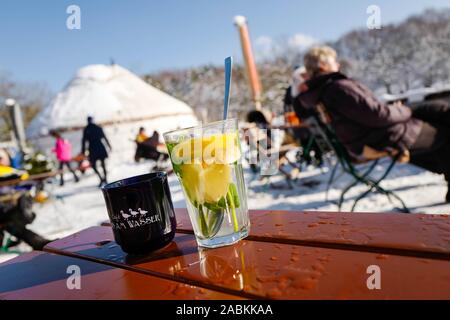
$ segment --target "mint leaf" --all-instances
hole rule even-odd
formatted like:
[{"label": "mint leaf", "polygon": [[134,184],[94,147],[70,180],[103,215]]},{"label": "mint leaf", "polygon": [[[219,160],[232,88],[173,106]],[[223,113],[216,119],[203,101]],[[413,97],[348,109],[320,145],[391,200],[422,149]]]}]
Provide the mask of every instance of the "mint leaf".
[{"label": "mint leaf", "polygon": [[175,173],[181,177],[181,164],[176,164],[172,162],[172,166]]},{"label": "mint leaf", "polygon": [[218,206],[219,207],[223,209],[226,209],[227,207],[227,205],[225,197],[221,197],[218,202],[217,204]]},{"label": "mint leaf", "polygon": [[217,204],[219,203],[204,203],[203,205],[209,210],[217,213],[218,212],[222,210],[222,208]]}]

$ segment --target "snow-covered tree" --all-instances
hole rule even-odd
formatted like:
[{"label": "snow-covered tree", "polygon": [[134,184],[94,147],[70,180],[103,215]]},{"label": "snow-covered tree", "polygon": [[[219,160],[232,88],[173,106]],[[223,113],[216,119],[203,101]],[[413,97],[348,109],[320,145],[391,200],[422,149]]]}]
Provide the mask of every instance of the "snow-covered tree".
[{"label": "snow-covered tree", "polygon": [[[336,41],[327,43],[337,50],[345,73],[361,81],[377,92],[399,93],[414,88],[433,85],[450,81],[450,9],[442,10],[426,10],[422,14],[411,17],[401,23],[386,25],[376,30],[360,29],[351,31]],[[186,102],[193,107],[199,118],[205,121],[218,120],[221,115],[223,92],[223,67],[208,65],[199,67],[175,71],[168,71],[146,76],[145,79],[153,85]],[[257,65],[263,88],[263,106],[277,113],[281,112],[285,90],[289,85],[294,66],[302,63],[303,54],[307,47],[295,45],[305,43],[305,39],[291,36],[272,39],[264,39],[264,54],[259,54],[256,49],[255,55],[259,57]],[[234,68],[230,113],[242,118],[253,106],[244,66],[237,64]],[[311,37],[307,42],[311,45],[314,41]]]}]

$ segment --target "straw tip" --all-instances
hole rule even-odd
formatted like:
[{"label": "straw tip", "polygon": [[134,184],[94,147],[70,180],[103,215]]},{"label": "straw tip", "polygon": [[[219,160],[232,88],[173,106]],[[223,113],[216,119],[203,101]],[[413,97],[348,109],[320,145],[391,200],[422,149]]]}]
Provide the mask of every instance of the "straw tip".
[{"label": "straw tip", "polygon": [[246,22],[246,17],[241,15],[236,15],[234,18],[234,22],[237,26],[241,26],[245,24]]}]

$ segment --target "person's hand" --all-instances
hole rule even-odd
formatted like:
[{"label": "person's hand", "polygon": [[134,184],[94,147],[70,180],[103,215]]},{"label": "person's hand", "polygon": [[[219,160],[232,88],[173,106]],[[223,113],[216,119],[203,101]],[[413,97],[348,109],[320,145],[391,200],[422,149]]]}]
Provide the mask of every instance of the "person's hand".
[{"label": "person's hand", "polygon": [[410,154],[409,150],[402,150],[392,149],[388,149],[388,152],[391,157],[397,157],[397,160],[395,160],[399,163],[408,163],[410,160]]},{"label": "person's hand", "polygon": [[399,107],[404,106],[402,101],[395,101],[395,102],[390,105],[394,107]]},{"label": "person's hand", "polygon": [[309,89],[306,83],[301,83],[299,87],[299,92],[302,93],[308,91]]},{"label": "person's hand", "polygon": [[397,162],[402,163],[408,163],[410,160],[410,154],[409,150],[402,150],[400,154],[397,159]]},{"label": "person's hand", "polygon": [[365,159],[370,160],[374,160],[379,159],[385,157],[389,155],[388,151],[379,151],[366,145],[363,148],[363,150],[362,154]]}]

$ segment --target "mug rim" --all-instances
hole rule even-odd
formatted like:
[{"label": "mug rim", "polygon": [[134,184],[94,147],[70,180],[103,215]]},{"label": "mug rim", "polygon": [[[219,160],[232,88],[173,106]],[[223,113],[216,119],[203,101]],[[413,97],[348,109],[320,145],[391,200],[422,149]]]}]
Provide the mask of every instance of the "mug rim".
[{"label": "mug rim", "polygon": [[162,178],[166,178],[167,176],[167,172],[163,171],[156,171],[154,172],[148,173],[140,175],[133,176],[115,181],[107,184],[101,187],[102,191],[106,191],[115,190],[122,188],[136,185],[145,182],[150,182],[159,179],[162,181]]}]

